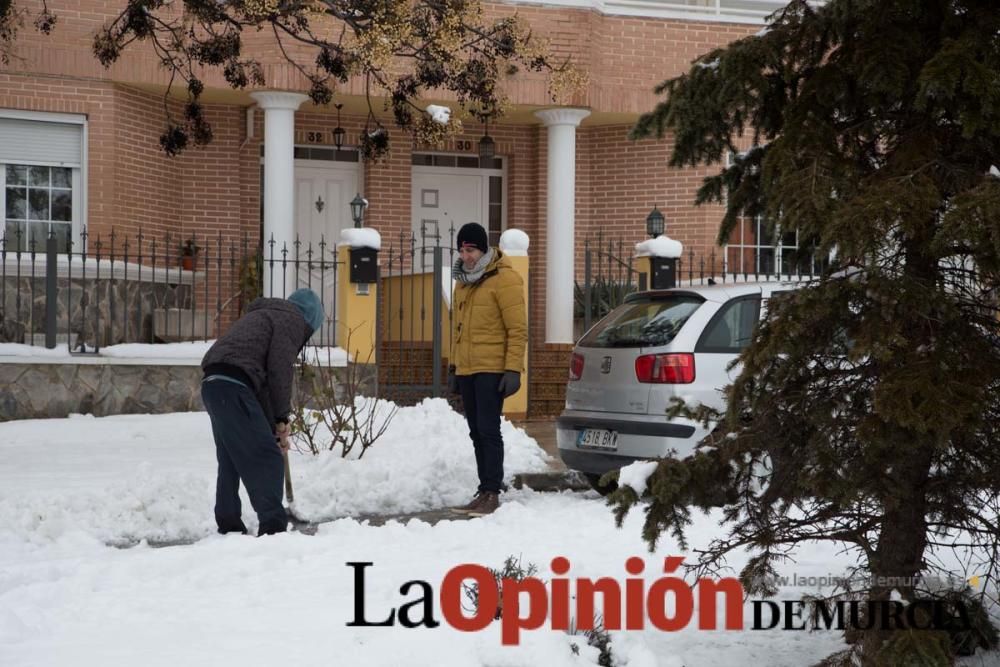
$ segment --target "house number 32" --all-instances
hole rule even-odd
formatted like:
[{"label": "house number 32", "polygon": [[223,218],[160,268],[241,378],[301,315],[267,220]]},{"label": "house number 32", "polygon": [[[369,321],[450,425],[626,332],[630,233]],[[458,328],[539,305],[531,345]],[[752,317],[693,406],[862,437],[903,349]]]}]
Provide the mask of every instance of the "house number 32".
[{"label": "house number 32", "polygon": [[323,143],[324,139],[324,132],[307,132],[306,135],[307,141],[310,143]]}]

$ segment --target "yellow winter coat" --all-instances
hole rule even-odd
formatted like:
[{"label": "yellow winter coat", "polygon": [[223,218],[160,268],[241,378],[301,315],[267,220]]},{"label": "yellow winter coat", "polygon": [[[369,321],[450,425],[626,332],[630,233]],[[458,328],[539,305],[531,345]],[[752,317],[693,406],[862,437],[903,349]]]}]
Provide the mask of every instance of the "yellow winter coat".
[{"label": "yellow winter coat", "polygon": [[523,292],[523,280],[500,250],[495,248],[496,257],[487,267],[482,278],[475,284],[458,283],[455,289],[452,316],[452,352],[451,363],[456,366],[455,375],[470,375],[475,373],[512,371],[523,372],[527,335],[526,309]]}]

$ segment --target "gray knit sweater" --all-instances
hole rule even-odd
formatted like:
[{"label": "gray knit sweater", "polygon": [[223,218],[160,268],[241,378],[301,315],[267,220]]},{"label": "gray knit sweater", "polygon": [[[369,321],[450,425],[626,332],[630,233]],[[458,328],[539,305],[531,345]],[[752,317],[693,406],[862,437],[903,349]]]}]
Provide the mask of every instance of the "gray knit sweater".
[{"label": "gray knit sweater", "polygon": [[248,380],[262,407],[272,424],[278,421],[287,421],[290,405],[294,366],[298,354],[313,332],[298,308],[287,300],[272,298],[259,298],[249,306],[245,315],[234,323],[205,354],[201,364],[203,371],[242,376],[235,378],[245,382]]}]

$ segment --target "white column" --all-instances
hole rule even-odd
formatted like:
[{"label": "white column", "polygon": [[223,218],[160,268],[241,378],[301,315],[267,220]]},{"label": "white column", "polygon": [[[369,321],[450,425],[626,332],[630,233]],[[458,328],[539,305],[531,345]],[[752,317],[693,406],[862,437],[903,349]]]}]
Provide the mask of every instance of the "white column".
[{"label": "white column", "polygon": [[539,111],[534,114],[543,121],[548,130],[546,257],[546,318],[545,343],[573,343],[575,210],[576,128],[584,118],[590,115],[590,111],[582,109],[559,108]]},{"label": "white column", "polygon": [[[264,112],[264,251],[263,296],[283,296],[282,270],[278,262],[282,259],[281,250],[287,245],[290,259],[294,257],[294,207],[294,113],[309,96],[300,93],[273,91],[258,91],[250,94]],[[288,286],[294,287],[294,268],[288,272],[284,291],[291,291]],[[270,263],[271,253],[270,240],[274,238],[274,274],[272,279]]]}]

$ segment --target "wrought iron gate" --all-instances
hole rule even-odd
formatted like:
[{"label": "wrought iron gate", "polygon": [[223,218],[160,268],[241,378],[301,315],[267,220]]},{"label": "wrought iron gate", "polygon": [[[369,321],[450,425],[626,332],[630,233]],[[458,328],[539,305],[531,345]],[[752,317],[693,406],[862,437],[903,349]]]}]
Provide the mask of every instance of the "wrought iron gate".
[{"label": "wrought iron gate", "polygon": [[452,280],[451,271],[455,257],[453,240],[455,232],[453,227],[448,230],[448,243],[444,246],[437,226],[422,225],[419,236],[402,234],[388,248],[382,262],[384,269],[380,275],[377,336],[379,355],[379,397],[403,404],[413,404],[427,397],[445,396],[450,349]]}]

